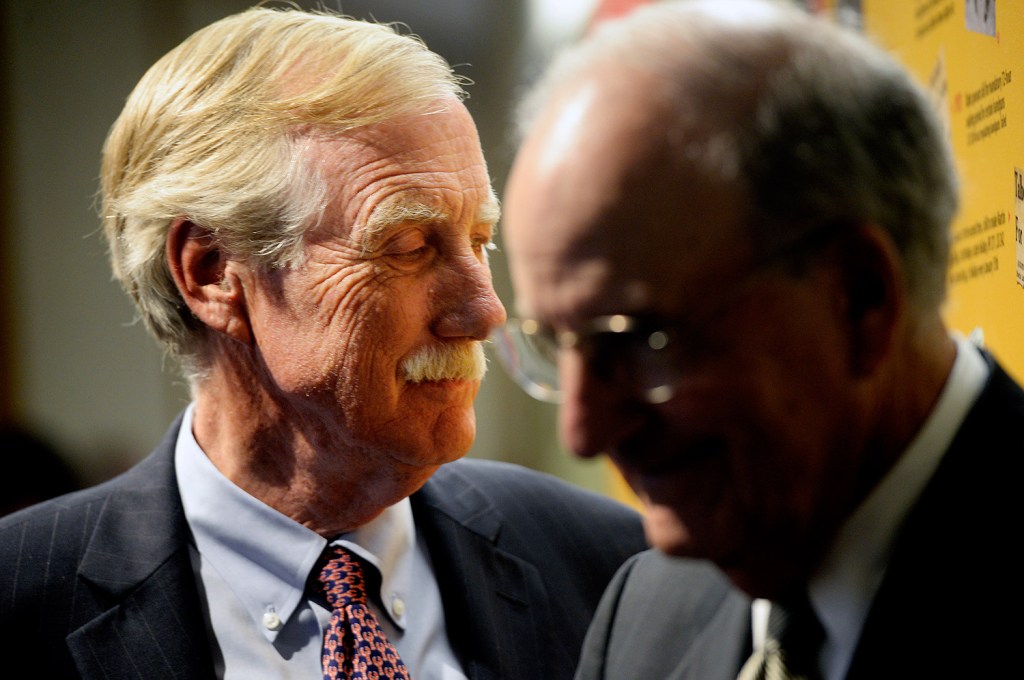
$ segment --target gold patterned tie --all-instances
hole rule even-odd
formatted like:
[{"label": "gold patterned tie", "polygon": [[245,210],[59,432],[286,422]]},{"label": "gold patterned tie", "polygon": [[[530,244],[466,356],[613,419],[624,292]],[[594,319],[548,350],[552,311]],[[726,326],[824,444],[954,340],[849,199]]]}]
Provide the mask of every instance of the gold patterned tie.
[{"label": "gold patterned tie", "polygon": [[372,610],[368,607],[365,580],[361,564],[349,551],[340,547],[330,547],[325,553],[326,562],[318,572],[318,581],[333,611],[330,622],[324,636],[322,663],[324,680],[357,680],[382,679],[409,680],[410,676],[408,670],[382,629]]},{"label": "gold patterned tie", "polygon": [[816,680],[820,678],[818,667],[818,656],[824,637],[824,631],[807,598],[803,598],[783,604],[772,602],[763,649],[754,652],[740,671],[737,680]]}]

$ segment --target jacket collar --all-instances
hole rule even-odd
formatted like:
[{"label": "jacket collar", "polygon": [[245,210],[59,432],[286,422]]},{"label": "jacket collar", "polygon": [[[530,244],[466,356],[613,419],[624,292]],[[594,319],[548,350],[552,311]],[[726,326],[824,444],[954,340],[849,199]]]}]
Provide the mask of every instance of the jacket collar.
[{"label": "jacket collar", "polygon": [[[412,499],[418,530],[423,532],[430,550],[443,599],[448,636],[469,677],[475,680],[494,678],[536,678],[550,676],[549,660],[545,659],[543,632],[547,629],[545,600],[547,596],[540,573],[535,566],[499,547],[504,518],[465,472],[468,462],[444,465]],[[515,645],[503,644],[503,640],[515,640]]]},{"label": "jacket collar", "polygon": [[79,568],[78,577],[106,611],[67,636],[68,645],[83,678],[129,677],[148,678],[165,677],[212,678],[214,668],[189,553],[190,537],[179,499],[173,464],[174,444],[180,424],[179,416],[153,454],[116,481],[118,491],[107,495]]}]

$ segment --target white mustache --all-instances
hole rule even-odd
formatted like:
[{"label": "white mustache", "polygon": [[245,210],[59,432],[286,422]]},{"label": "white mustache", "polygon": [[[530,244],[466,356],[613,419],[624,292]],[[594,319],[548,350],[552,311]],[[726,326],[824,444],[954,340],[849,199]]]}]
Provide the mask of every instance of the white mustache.
[{"label": "white mustache", "polygon": [[423,347],[401,361],[400,368],[408,382],[416,383],[429,381],[458,380],[481,381],[486,371],[486,359],[481,342],[474,341],[445,345],[434,345]]}]

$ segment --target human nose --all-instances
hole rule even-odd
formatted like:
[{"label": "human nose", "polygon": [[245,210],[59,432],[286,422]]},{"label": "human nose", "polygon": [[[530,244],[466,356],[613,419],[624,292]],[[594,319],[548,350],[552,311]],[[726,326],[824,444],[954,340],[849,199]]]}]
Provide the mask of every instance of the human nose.
[{"label": "human nose", "polygon": [[494,329],[505,323],[506,311],[494,289],[489,265],[471,256],[460,259],[449,268],[440,296],[443,311],[436,325],[435,332],[442,337],[455,338],[462,337],[482,341],[486,340]]},{"label": "human nose", "polygon": [[590,370],[582,353],[572,349],[560,351],[559,364],[559,380],[563,399],[559,413],[559,431],[564,444],[577,456],[587,458],[614,451],[620,443],[633,434],[642,426],[642,409],[644,405],[616,385],[600,379]]}]

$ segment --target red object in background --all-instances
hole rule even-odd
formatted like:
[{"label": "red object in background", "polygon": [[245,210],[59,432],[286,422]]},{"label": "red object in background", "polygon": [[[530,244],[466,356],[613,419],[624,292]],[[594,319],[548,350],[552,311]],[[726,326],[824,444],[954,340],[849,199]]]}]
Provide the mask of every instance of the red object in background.
[{"label": "red object in background", "polygon": [[589,23],[589,28],[592,28],[599,23],[606,20],[617,18],[623,16],[637,7],[645,4],[649,4],[652,0],[600,0],[597,4]]}]

